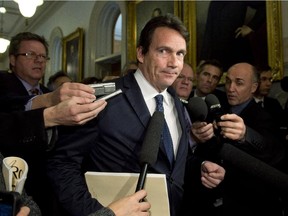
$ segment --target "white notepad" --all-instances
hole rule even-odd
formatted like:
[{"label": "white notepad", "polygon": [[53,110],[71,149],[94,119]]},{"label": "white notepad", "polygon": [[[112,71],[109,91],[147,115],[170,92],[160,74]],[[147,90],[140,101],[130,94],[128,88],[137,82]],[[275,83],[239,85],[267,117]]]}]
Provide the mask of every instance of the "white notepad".
[{"label": "white notepad", "polygon": [[[135,191],[139,175],[134,173],[118,173],[96,172],[86,172],[85,176],[89,191],[93,197],[97,199],[103,206],[106,206],[112,202],[121,198],[127,195],[133,194]],[[147,174],[144,188],[148,194],[146,198],[151,204],[150,215],[153,216],[170,216],[169,202],[167,189],[166,178],[164,174]]]}]

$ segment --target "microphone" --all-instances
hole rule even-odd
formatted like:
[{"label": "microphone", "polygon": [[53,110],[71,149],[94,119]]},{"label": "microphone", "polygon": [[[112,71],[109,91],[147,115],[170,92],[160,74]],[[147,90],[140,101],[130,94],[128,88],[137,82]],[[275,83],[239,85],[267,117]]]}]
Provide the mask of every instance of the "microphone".
[{"label": "microphone", "polygon": [[153,165],[156,161],[158,156],[159,146],[164,125],[164,116],[163,112],[157,111],[155,111],[152,116],[149,122],[140,153],[139,160],[141,167],[141,169],[136,188],[136,192],[144,188],[148,167],[149,165]]},{"label": "microphone", "polygon": [[208,113],[208,109],[206,104],[202,98],[198,97],[194,97],[190,98],[186,107],[189,114],[190,118],[192,122],[199,121],[205,121],[206,118]]},{"label": "microphone", "polygon": [[210,116],[208,115],[209,118],[206,120],[209,122],[213,122],[215,120],[217,122],[221,121],[220,118],[223,114],[224,116],[224,112],[218,99],[214,94],[209,94],[205,97],[205,101],[208,107]]},{"label": "microphone", "polygon": [[228,162],[232,165],[254,177],[280,191],[281,192],[288,194],[288,175],[275,168],[264,162],[256,158],[242,150],[228,143],[223,143],[219,153],[220,157]]}]

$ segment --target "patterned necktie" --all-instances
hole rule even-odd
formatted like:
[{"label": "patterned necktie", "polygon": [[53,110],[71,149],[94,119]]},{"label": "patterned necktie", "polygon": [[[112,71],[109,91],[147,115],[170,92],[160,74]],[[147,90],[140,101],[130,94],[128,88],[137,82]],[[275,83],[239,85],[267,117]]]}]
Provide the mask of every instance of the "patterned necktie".
[{"label": "patterned necktie", "polygon": [[[167,156],[171,165],[173,165],[174,159],[174,155],[173,144],[171,136],[166,120],[165,119],[164,126],[162,134],[162,138],[165,148]],[[164,112],[163,101],[163,95],[159,94],[160,95],[155,96],[156,104],[156,111]]]},{"label": "patterned necktie", "polygon": [[34,88],[30,90],[31,95],[39,95],[39,93],[40,93],[38,88]]}]

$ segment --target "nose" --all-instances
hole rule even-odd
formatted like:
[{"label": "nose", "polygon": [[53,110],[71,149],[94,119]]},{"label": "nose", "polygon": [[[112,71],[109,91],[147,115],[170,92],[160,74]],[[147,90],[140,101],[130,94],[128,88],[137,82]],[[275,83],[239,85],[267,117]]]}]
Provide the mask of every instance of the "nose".
[{"label": "nose", "polygon": [[36,55],[35,57],[35,61],[38,62],[45,62],[45,59],[40,55]]},{"label": "nose", "polygon": [[230,83],[226,83],[226,91],[232,92],[234,88],[234,84],[232,82]]},{"label": "nose", "polygon": [[171,54],[168,61],[168,65],[169,67],[176,68],[178,64],[178,59],[176,54]]}]

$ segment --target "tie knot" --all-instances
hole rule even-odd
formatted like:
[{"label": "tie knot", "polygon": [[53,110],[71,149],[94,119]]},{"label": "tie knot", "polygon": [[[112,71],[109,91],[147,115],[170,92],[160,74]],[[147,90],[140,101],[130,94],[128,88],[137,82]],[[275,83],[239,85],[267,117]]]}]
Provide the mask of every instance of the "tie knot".
[{"label": "tie knot", "polygon": [[37,88],[32,88],[30,91],[31,94],[34,95],[39,95],[39,89]]},{"label": "tie knot", "polygon": [[159,94],[155,96],[156,104],[156,111],[164,112],[163,101],[163,95]]}]

